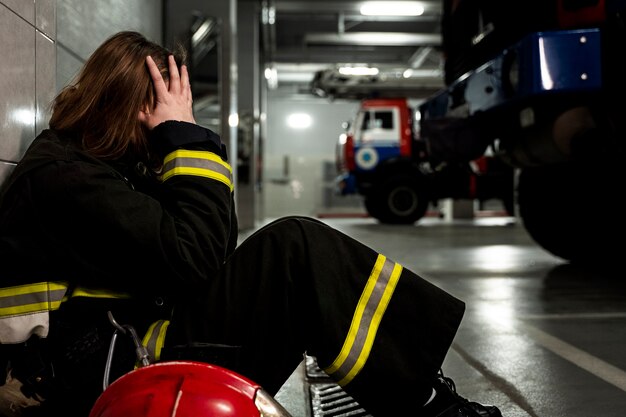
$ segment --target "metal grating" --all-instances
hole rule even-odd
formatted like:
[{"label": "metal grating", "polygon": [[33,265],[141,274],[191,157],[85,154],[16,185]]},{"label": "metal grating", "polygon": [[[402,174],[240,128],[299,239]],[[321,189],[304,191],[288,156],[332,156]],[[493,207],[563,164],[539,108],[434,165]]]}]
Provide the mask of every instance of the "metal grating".
[{"label": "metal grating", "polygon": [[310,385],[311,403],[312,413],[314,417],[373,417],[365,410],[339,386],[335,383],[315,383]]},{"label": "metal grating", "polygon": [[326,373],[318,367],[315,358],[309,356],[306,359],[306,372],[309,385],[312,415],[314,417],[373,417],[364,409],[336,383],[330,379]]}]

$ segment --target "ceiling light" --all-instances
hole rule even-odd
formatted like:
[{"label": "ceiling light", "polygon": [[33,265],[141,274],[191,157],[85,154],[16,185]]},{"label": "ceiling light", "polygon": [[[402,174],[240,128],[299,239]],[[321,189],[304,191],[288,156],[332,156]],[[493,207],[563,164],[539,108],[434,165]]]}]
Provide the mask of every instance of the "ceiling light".
[{"label": "ceiling light", "polygon": [[306,129],[312,125],[312,119],[310,115],[305,113],[292,113],[287,118],[287,125],[294,129]]},{"label": "ceiling light", "polygon": [[262,23],[265,25],[271,25],[275,24],[276,14],[276,12],[275,7],[271,6],[264,6],[262,10]]},{"label": "ceiling light", "polygon": [[238,113],[232,113],[234,114],[230,114],[228,118],[228,123],[230,127],[234,127],[238,126],[239,122],[239,118]]},{"label": "ceiling light", "polygon": [[424,12],[424,7],[422,3],[409,1],[392,1],[388,2],[378,1],[364,3],[360,10],[361,15],[374,16],[421,16]]},{"label": "ceiling light", "polygon": [[271,89],[276,89],[278,84],[278,73],[276,68],[272,65],[265,68],[264,72],[264,76],[267,81],[268,88]]},{"label": "ceiling light", "polygon": [[379,73],[379,69],[374,67],[349,67],[340,67],[338,71],[343,75],[376,75]]}]

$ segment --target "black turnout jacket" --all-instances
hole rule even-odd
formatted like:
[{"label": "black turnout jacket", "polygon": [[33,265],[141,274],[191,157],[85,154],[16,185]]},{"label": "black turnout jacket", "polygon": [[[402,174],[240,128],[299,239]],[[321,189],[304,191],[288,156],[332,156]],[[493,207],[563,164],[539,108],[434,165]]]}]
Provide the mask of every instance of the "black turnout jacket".
[{"label": "black turnout jacket", "polygon": [[[134,299],[130,315],[123,318],[140,327],[154,320],[167,318],[174,303],[185,294],[201,288],[215,273],[237,244],[237,224],[234,206],[232,172],[226,160],[226,153],[218,135],[198,125],[182,122],[169,121],[159,125],[151,133],[154,147],[164,161],[163,170],[158,175],[149,172],[142,163],[107,162],[94,158],[81,149],[79,140],[62,132],[46,129],[36,138],[3,186],[0,196],[0,251],[2,270],[0,281],[0,305],[23,305],[24,294],[38,289],[27,284],[62,283],[61,287],[47,285],[48,299],[37,301],[67,303],[69,298],[97,298],[104,308],[122,298]],[[11,320],[17,315],[30,314],[29,307],[0,315],[0,343],[18,343],[32,334],[24,331],[11,340]],[[51,294],[60,288],[60,295],[55,299]],[[47,329],[39,332],[34,333],[45,336]]]}]

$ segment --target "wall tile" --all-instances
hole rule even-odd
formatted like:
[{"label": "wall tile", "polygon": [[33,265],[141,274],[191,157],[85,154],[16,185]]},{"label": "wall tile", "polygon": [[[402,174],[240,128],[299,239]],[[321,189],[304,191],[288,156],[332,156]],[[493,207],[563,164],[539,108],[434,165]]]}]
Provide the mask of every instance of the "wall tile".
[{"label": "wall tile", "polygon": [[15,165],[14,163],[8,163],[0,161],[0,184],[4,182],[4,181],[9,175],[13,169],[14,169]]},{"label": "wall tile", "polygon": [[138,0],[130,2],[126,0],[57,0],[57,41],[66,49],[78,57],[85,59],[108,37],[121,30],[137,30],[149,38],[157,41],[161,41],[162,26],[161,17],[162,1],[148,0]]},{"label": "wall tile", "polygon": [[38,29],[49,37],[53,39],[56,37],[56,0],[36,0],[35,9],[35,25]]},{"label": "wall tile", "polygon": [[137,30],[143,33],[152,40],[160,41],[162,37],[162,0],[137,0],[130,2],[126,0],[57,0],[56,4],[57,34],[57,64],[56,87],[58,91],[70,82],[87,58],[106,38],[120,30]]},{"label": "wall tile", "polygon": [[17,161],[33,138],[35,131],[35,51],[33,47],[35,43],[35,29],[13,13],[4,13],[7,9],[0,5],[0,39],[3,39],[0,43],[0,74],[0,98],[0,123],[3,139],[0,143],[0,159],[6,161]]},{"label": "wall tile", "polygon": [[56,55],[56,88],[57,92],[71,82],[78,73],[84,61],[80,60],[75,56],[69,52],[62,46],[57,44]]},{"label": "wall tile", "polygon": [[55,96],[56,90],[56,44],[49,38],[38,31],[36,33],[36,107],[37,111],[36,116],[36,134],[40,133],[43,129],[47,128],[50,115],[49,112],[49,105]]},{"label": "wall tile", "polygon": [[[20,16],[28,22],[34,25],[35,7],[35,0],[1,0],[0,4],[3,4],[16,14]],[[4,14],[5,11],[1,10],[0,11]]]}]

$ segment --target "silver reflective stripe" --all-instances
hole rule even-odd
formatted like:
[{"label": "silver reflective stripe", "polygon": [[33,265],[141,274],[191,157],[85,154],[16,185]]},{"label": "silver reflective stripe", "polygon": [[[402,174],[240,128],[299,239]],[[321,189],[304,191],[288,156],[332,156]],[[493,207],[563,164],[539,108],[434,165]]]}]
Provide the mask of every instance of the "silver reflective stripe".
[{"label": "silver reflective stripe", "polygon": [[392,296],[402,271],[402,266],[379,255],[357,305],[352,320],[351,325],[340,353],[330,366],[323,370],[330,375],[342,386],[348,384],[361,370],[367,361],[375,339],[378,328],[388,304]]},{"label": "silver reflective stripe", "polygon": [[165,337],[167,328],[170,322],[167,320],[158,320],[151,325],[147,331],[144,337],[142,342],[143,346],[147,349],[149,354],[152,361],[158,361],[160,358],[161,351],[164,345]]},{"label": "silver reflective stripe", "polygon": [[228,186],[232,191],[233,187],[233,178],[232,169],[230,165],[222,160],[219,156],[211,152],[203,151],[177,150],[167,155],[164,161],[163,172],[161,179],[164,181],[176,175],[182,175],[199,176],[213,179],[221,182]]},{"label": "silver reflective stripe", "polygon": [[0,344],[6,344],[21,343],[27,340],[32,334],[41,337],[47,337],[49,330],[49,312],[58,309],[67,291],[67,284],[59,282],[39,282],[41,283],[28,284],[0,289]]},{"label": "silver reflective stripe", "polygon": [[63,282],[41,282],[4,288],[0,288],[0,344],[10,344],[21,343],[27,340],[30,336],[34,335],[44,338],[48,336],[49,330],[49,313],[59,308],[62,302],[70,298],[77,297],[102,298],[129,298],[128,294],[116,293],[105,290],[89,289],[79,286],[69,293],[67,284]]}]

